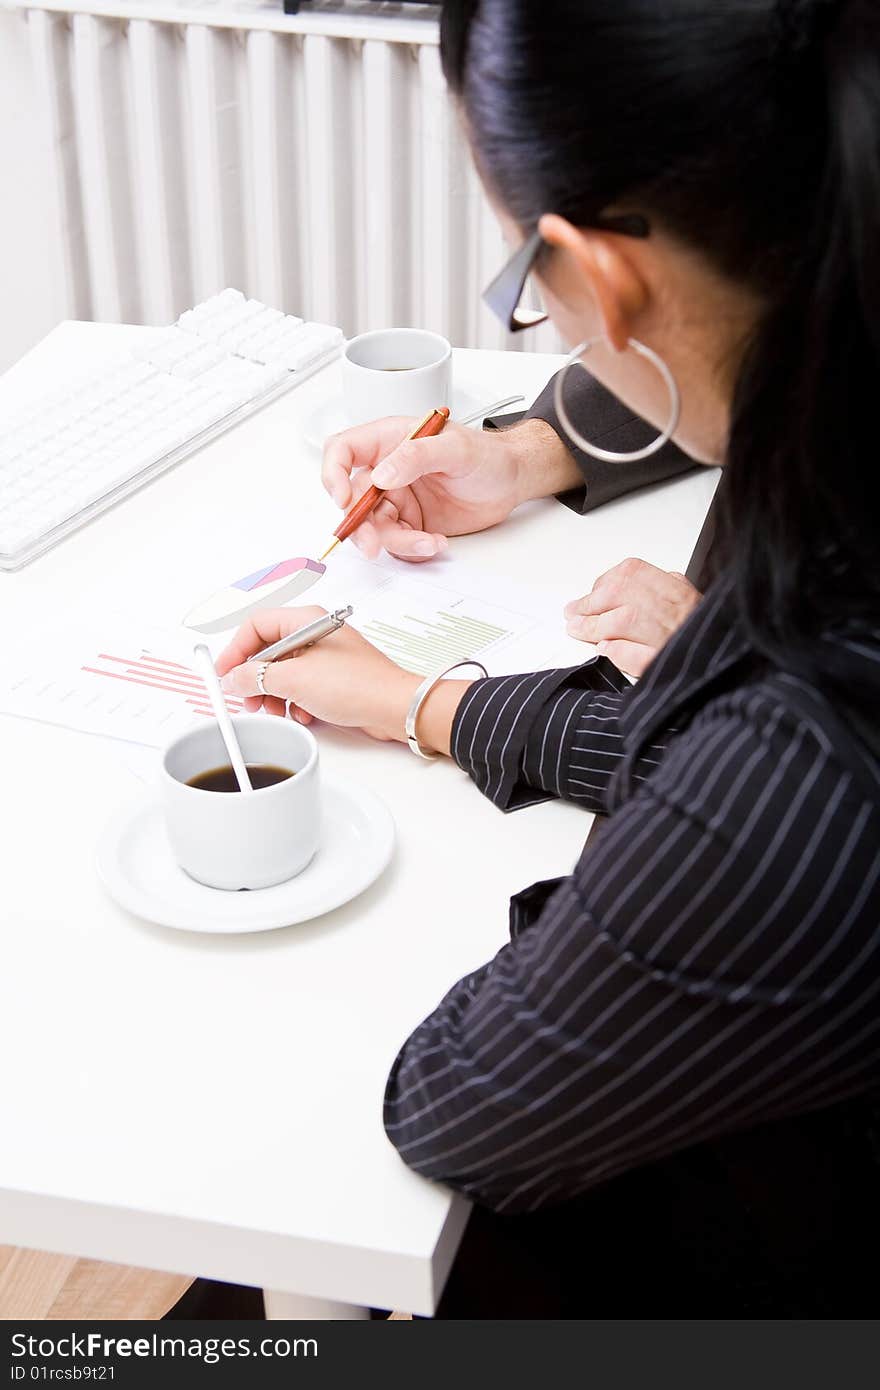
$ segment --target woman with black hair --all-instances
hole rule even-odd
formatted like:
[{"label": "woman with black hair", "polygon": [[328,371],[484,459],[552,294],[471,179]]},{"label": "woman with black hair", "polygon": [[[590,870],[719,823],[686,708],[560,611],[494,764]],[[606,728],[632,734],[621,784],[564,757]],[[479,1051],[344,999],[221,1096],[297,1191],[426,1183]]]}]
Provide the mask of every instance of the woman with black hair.
[{"label": "woman with black hair", "polygon": [[[603,657],[574,669],[432,686],[417,708],[417,745],[452,756],[502,809],[563,796],[609,817],[568,878],[531,886],[511,904],[512,939],[493,960],[456,985],[403,1046],[386,1087],[385,1129],[409,1165],[468,1194],[478,1204],[440,1309],[443,1316],[848,1315],[877,1312],[871,1268],[880,1232],[875,1102],[880,1054],[880,589],[875,401],[880,381],[880,14],[873,0],[446,0],[442,57],[483,179],[517,253],[492,291],[498,311],[514,316],[525,271],[534,270],[552,318],[599,381],[691,457],[725,463],[723,538],[710,591],[633,689]],[[347,629],[293,661],[270,668],[268,705],[402,740],[417,681]],[[312,609],[258,616],[220,658],[230,688],[254,696],[253,650],[315,615]],[[558,415],[582,448],[595,449],[566,410],[562,379]]]}]

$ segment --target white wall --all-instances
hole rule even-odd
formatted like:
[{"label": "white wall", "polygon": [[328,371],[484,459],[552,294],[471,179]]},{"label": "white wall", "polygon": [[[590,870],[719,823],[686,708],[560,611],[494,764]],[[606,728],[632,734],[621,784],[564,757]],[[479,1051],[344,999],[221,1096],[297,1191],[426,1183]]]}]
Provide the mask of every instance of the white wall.
[{"label": "white wall", "polygon": [[57,323],[63,315],[59,281],[58,247],[54,245],[50,214],[50,192],[47,182],[51,165],[45,153],[46,135],[40,124],[32,74],[27,29],[23,13],[0,10],[0,170],[4,195],[0,201],[0,371],[5,370]]}]

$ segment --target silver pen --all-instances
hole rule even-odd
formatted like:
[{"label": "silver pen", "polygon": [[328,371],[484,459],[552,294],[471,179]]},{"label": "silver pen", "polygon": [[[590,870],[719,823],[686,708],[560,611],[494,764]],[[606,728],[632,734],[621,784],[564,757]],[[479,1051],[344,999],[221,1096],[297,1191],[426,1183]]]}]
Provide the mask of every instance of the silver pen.
[{"label": "silver pen", "polygon": [[340,628],[353,613],[353,606],[348,606],[324,616],[247,658],[249,662],[259,661],[272,662],[315,643]]},{"label": "silver pen", "polygon": [[519,394],[491,403],[485,407],[460,418],[456,417],[454,422],[463,425],[467,425],[476,421],[495,414],[502,409],[520,402],[524,401],[525,397]]}]

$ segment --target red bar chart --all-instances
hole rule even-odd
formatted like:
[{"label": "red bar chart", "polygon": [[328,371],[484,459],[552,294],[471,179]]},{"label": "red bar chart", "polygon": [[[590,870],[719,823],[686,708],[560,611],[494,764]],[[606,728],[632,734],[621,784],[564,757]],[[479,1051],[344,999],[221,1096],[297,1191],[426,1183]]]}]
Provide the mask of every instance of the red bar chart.
[{"label": "red bar chart", "polygon": [[[101,633],[65,633],[66,643],[55,646],[49,660],[44,651],[22,659],[11,672],[0,677],[0,710],[98,735],[161,748],[196,719],[213,717],[205,684],[187,663],[192,637],[179,631],[129,622],[105,624]],[[242,698],[229,696],[225,698],[230,714],[238,715],[245,709]]]},{"label": "red bar chart", "polygon": [[[86,675],[97,676],[163,692],[190,707],[200,715],[213,716],[204,682],[183,664],[159,657],[148,651],[142,651],[137,658],[118,656],[103,652],[98,653],[95,665],[83,665],[81,669]],[[241,713],[244,708],[243,700],[228,695],[225,702],[230,713]]]}]

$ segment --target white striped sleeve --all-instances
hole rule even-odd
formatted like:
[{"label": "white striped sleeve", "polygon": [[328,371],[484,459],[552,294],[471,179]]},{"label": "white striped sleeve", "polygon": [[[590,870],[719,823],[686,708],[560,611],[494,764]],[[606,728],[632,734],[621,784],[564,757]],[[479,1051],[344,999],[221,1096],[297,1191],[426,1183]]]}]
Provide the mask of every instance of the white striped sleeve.
[{"label": "white striped sleeve", "polygon": [[[552,797],[578,802],[594,812],[605,813],[610,785],[625,754],[619,719],[632,687],[612,663],[600,657],[579,667],[477,681],[465,695],[453,725],[451,747],[453,756],[485,795],[503,810],[512,810]],[[662,744],[645,747],[633,772],[637,781],[650,774],[663,752]]]}]

